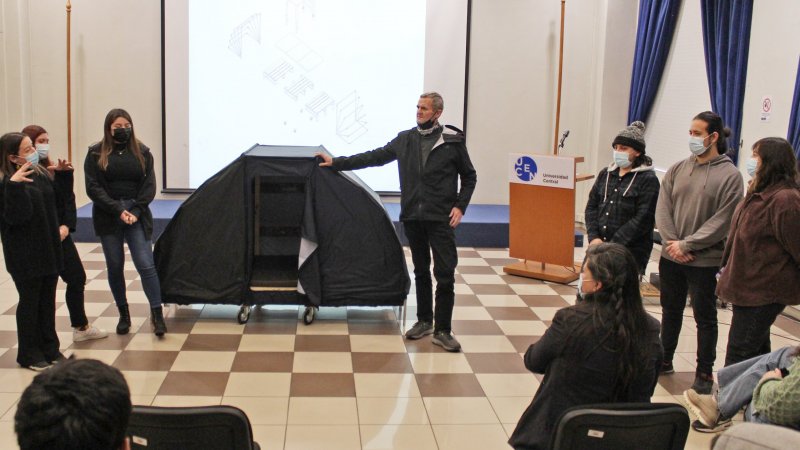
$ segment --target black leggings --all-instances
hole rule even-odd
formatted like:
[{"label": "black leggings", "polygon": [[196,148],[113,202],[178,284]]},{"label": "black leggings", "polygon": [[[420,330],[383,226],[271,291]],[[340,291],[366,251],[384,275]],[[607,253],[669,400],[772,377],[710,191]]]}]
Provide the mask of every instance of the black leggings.
[{"label": "black leggings", "polygon": [[70,235],[62,242],[62,246],[64,258],[64,268],[59,274],[62,279],[67,285],[65,298],[70,317],[71,327],[78,328],[88,325],[88,320],[85,313],[84,304],[84,295],[86,280],[86,274],[76,247]]}]

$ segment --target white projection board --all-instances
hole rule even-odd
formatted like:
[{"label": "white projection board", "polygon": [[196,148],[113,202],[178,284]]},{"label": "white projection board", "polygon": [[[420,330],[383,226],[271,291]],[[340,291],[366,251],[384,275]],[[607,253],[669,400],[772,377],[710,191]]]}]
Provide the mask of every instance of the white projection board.
[{"label": "white projection board", "polygon": [[[324,146],[336,156],[349,155],[383,146],[401,131],[414,126],[417,98],[423,91],[440,91],[446,103],[442,122],[464,129],[468,0],[236,0],[163,0],[164,188],[170,190],[194,189],[255,144]],[[377,192],[396,192],[400,190],[395,162],[381,167],[361,170],[356,173]]]}]

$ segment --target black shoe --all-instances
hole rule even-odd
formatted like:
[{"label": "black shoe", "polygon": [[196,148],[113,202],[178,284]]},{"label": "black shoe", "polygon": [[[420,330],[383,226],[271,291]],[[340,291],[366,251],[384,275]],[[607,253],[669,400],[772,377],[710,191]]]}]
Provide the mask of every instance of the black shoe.
[{"label": "black shoe", "polygon": [[438,345],[450,352],[459,352],[461,349],[461,345],[450,332],[439,331],[434,334],[432,340],[433,344]]},{"label": "black shoe", "polygon": [[692,422],[691,427],[696,431],[702,433],[716,433],[721,432],[730,427],[732,423],[731,419],[721,419],[711,427],[704,425],[700,420],[696,420]]},{"label": "black shoe", "polygon": [[40,361],[26,366],[23,366],[26,368],[37,372],[41,372],[53,366],[48,362],[46,361]]},{"label": "black shoe", "polygon": [[59,353],[57,357],[52,360],[49,361],[50,364],[54,365],[67,360],[67,358],[61,353]]},{"label": "black shoe", "polygon": [[154,330],[154,334],[159,337],[161,337],[167,332],[167,328],[164,319],[163,314],[163,310],[161,306],[151,309],[151,320]]},{"label": "black shoe", "polygon": [[711,395],[712,393],[714,383],[712,375],[703,373],[697,372],[694,382],[691,388],[698,394],[703,395]]},{"label": "black shoe", "polygon": [[672,374],[675,372],[672,361],[666,362],[668,361],[663,361],[661,367],[659,371],[659,375],[663,375]]},{"label": "black shoe", "polygon": [[119,335],[123,335],[128,334],[131,326],[131,321],[128,304],[122,306],[118,306],[118,310],[120,314],[119,322],[116,328],[116,333]]},{"label": "black shoe", "polygon": [[405,334],[405,338],[411,340],[416,340],[433,333],[433,325],[431,322],[417,321]]}]

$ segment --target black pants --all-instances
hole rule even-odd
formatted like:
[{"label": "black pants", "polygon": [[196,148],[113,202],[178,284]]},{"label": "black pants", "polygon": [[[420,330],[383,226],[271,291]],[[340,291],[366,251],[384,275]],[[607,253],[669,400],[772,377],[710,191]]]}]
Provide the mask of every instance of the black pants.
[{"label": "black pants", "polygon": [[[453,228],[446,222],[418,221],[405,221],[403,225],[410,246],[414,268],[417,303],[417,318],[421,321],[434,322],[435,331],[451,332],[451,321],[454,303],[454,277],[458,259]],[[431,251],[433,255],[433,272],[437,283],[436,294],[435,315],[433,308],[432,281],[430,271]]]},{"label": "black pants", "polygon": [[733,316],[728,338],[725,363],[726,367],[745,360],[771,352],[770,329],[776,318],[784,310],[785,305],[774,303],[756,307],[744,307],[733,305]]},{"label": "black pants", "polygon": [[664,361],[671,362],[677,345],[682,324],[687,295],[691,295],[693,312],[697,330],[697,372],[711,374],[715,360],[718,331],[715,290],[718,267],[695,267],[677,263],[662,257],[659,262],[659,271],[661,287],[660,302],[662,307],[661,338],[664,351]]},{"label": "black pants", "polygon": [[16,317],[18,340],[17,362],[22,366],[28,366],[38,362],[55,360],[59,354],[59,341],[55,328],[55,297],[57,281],[57,275],[20,279],[13,278],[19,294],[19,301],[16,313]]},{"label": "black pants", "polygon": [[67,286],[66,291],[65,298],[70,317],[71,326],[77,328],[82,327],[88,324],[88,320],[85,313],[84,304],[84,296],[86,280],[86,274],[76,247],[70,235],[62,243],[64,261],[64,268],[59,274]]}]

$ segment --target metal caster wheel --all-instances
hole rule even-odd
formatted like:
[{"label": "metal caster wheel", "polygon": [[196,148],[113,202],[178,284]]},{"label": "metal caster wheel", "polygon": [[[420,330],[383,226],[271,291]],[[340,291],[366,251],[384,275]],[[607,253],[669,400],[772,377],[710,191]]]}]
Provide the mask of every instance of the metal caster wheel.
[{"label": "metal caster wheel", "polygon": [[303,316],[303,320],[306,325],[310,325],[314,320],[316,313],[316,308],[312,306],[307,306],[305,309]]},{"label": "metal caster wheel", "polygon": [[248,322],[251,311],[251,306],[246,305],[242,305],[237,316],[237,320],[239,324],[245,324]]}]

